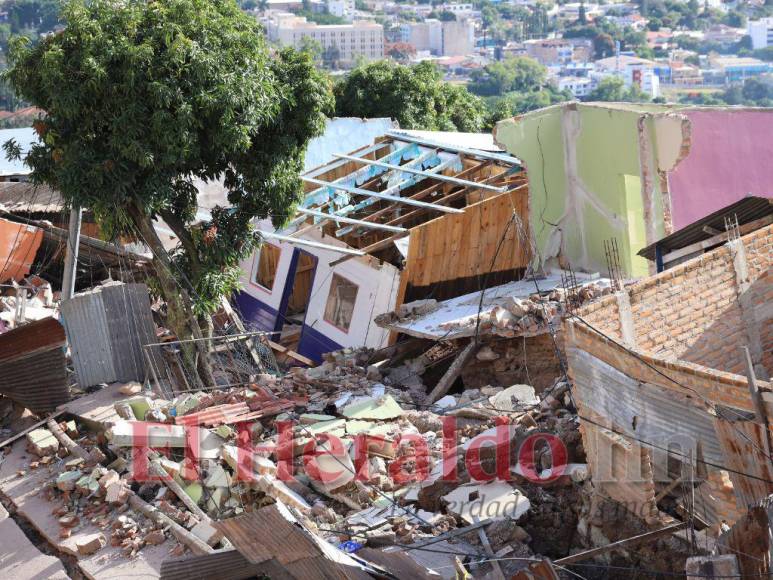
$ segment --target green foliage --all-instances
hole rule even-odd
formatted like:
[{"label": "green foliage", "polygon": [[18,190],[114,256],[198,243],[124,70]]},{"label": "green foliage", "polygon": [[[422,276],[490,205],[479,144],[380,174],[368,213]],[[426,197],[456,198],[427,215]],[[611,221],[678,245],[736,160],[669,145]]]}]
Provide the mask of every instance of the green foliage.
[{"label": "green foliage", "polygon": [[390,117],[396,119],[404,129],[479,131],[484,122],[484,107],[479,98],[471,94],[463,87],[445,83],[440,72],[432,63],[423,62],[413,66],[405,66],[384,60],[361,65],[354,69],[334,87],[336,102],[336,115],[341,116],[368,117]]},{"label": "green foliage", "polygon": [[298,15],[305,17],[307,21],[316,23],[322,25],[347,24],[348,22],[343,18],[333,15],[326,11],[324,12],[317,12],[305,9],[298,11]]},{"label": "green foliage", "polygon": [[[88,208],[114,233],[135,233],[140,226],[134,212],[162,217],[181,240],[172,257],[194,285],[197,312],[211,312],[222,294],[235,288],[239,261],[251,252],[256,242],[251,223],[256,218],[270,217],[276,225],[285,222],[302,193],[299,175],[308,139],[322,132],[326,113],[332,104],[327,80],[315,68],[309,54],[286,50],[270,56],[259,25],[231,0],[73,0],[62,7],[67,29],[33,44],[23,37],[12,40],[7,77],[20,95],[48,113],[35,127],[42,140],[24,158],[33,171],[32,179],[60,190],[68,201]],[[211,221],[196,226],[197,180],[224,182],[232,209],[214,208]],[[18,147],[8,142],[6,152],[19,155]]]},{"label": "green foliage", "polygon": [[551,84],[544,89],[527,92],[511,92],[492,100],[489,105],[490,111],[487,128],[491,129],[497,121],[562,102],[574,100],[572,94],[568,91],[558,92]]},{"label": "green foliage", "polygon": [[469,89],[474,93],[483,96],[499,96],[513,91],[520,92],[538,90],[546,81],[546,69],[535,60],[525,57],[511,57],[490,64],[481,69],[473,71],[469,85]]},{"label": "green foliage", "polygon": [[437,19],[441,21],[456,21],[456,14],[448,10],[444,10],[440,11],[433,10],[428,16],[429,18],[433,18]]},{"label": "green foliage", "polygon": [[627,89],[622,78],[611,76],[603,78],[599,83],[597,87],[588,95],[587,100],[592,101],[619,102],[645,102],[651,100],[641,90],[638,86],[634,85]]},{"label": "green foliage", "polygon": [[684,103],[706,105],[741,105],[746,106],[769,107],[773,106],[773,86],[755,78],[749,78],[742,84],[735,84],[720,92],[711,93],[703,92],[683,95],[679,101]]}]

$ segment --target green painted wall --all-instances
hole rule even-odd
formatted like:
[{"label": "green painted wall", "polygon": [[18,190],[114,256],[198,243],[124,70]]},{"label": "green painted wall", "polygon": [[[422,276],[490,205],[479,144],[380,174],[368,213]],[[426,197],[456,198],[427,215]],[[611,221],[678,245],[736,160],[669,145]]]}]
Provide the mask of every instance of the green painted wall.
[{"label": "green painted wall", "polygon": [[[617,240],[622,270],[630,276],[642,276],[648,274],[649,262],[635,254],[646,244],[646,229],[641,191],[638,121],[642,111],[626,106],[600,106],[573,104],[544,109],[515,120],[502,121],[496,128],[497,141],[525,163],[528,173],[530,193],[530,221],[539,253],[543,257],[556,255],[557,238],[562,240],[561,254],[568,258],[573,267],[607,273],[603,242],[612,238]],[[660,236],[663,232],[661,198],[657,174],[651,170],[655,211],[654,229]],[[575,159],[574,164],[569,156],[573,146]],[[566,137],[569,146],[563,146]]]}]

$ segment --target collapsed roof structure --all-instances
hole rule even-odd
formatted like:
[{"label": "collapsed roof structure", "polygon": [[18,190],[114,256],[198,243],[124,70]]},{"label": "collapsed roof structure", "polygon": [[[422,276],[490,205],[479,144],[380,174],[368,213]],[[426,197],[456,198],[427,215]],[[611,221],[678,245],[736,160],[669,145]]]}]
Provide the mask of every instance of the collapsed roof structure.
[{"label": "collapsed roof structure", "polygon": [[389,333],[373,325],[374,316],[423,297],[452,298],[480,288],[482,276],[490,286],[520,279],[530,259],[526,222],[528,186],[517,159],[501,152],[467,148],[450,143],[398,132],[387,132],[373,144],[347,154],[335,154],[333,160],[302,175],[307,194],[293,222],[281,232],[267,231],[267,224],[261,224],[267,243],[242,267],[249,276],[236,300],[244,320],[264,330],[288,333],[285,325],[296,323],[297,339],[293,346],[300,354],[319,362],[322,353],[350,346],[383,347],[389,342]]}]

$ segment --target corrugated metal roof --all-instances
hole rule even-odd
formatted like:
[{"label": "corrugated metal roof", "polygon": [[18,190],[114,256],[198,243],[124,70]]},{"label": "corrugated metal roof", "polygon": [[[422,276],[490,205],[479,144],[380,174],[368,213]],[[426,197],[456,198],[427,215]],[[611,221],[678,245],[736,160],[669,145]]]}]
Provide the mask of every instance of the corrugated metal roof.
[{"label": "corrugated metal roof", "polygon": [[0,394],[4,395],[36,413],[52,411],[59,405],[69,400],[69,391],[66,374],[65,343],[65,333],[61,325],[54,318],[46,318],[20,327],[0,335]]},{"label": "corrugated metal roof", "polygon": [[737,216],[738,224],[742,225],[773,214],[773,199],[761,197],[750,196],[740,200],[689,225],[669,235],[639,251],[638,255],[653,261],[656,259],[656,247],[660,247],[664,254],[690,245],[711,238],[712,234],[705,232],[704,228],[712,228],[721,232],[725,232],[725,217]]},{"label": "corrugated metal roof", "polygon": [[7,211],[14,213],[57,213],[63,211],[65,207],[64,200],[59,192],[45,185],[40,185],[27,182],[0,182],[0,206],[4,206]]},{"label": "corrugated metal roof", "polygon": [[[259,576],[262,572],[257,565],[250,563],[241,553],[232,549],[204,555],[197,555],[174,559],[165,559],[161,565],[160,580],[208,580],[215,577],[221,580],[242,580]],[[272,580],[276,577],[272,575]]]}]

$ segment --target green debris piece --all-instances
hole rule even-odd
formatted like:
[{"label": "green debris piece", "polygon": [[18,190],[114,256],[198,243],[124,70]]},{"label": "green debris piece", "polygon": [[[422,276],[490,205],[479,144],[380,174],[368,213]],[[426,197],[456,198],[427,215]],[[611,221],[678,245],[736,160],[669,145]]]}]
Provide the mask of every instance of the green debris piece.
[{"label": "green debris piece", "polygon": [[145,414],[152,408],[152,401],[146,397],[141,396],[128,399],[126,402],[131,408],[136,418],[141,421],[145,419]]},{"label": "green debris piece", "polygon": [[396,418],[404,414],[402,409],[392,396],[388,395],[375,398],[371,398],[363,401],[353,403],[345,407],[342,414],[346,417],[352,419],[388,420]]},{"label": "green debris piece", "polygon": [[296,430],[305,435],[311,436],[323,433],[327,433],[332,435],[339,436],[343,435],[346,421],[343,418],[331,421],[323,421],[308,425],[302,425],[297,427]]},{"label": "green debris piece", "polygon": [[376,425],[373,421],[356,420],[351,420],[346,422],[346,434],[353,435],[361,433],[366,433]]},{"label": "green debris piece", "polygon": [[299,418],[300,423],[305,424],[311,424],[319,422],[331,421],[336,419],[335,417],[330,415],[310,413],[301,414]]},{"label": "green debris piece", "polygon": [[194,482],[184,488],[184,490],[197,505],[201,500],[203,493],[203,489],[200,483]]},{"label": "green debris piece", "polygon": [[215,433],[224,439],[230,439],[234,434],[234,430],[230,426],[226,425],[220,425],[215,429]]}]

